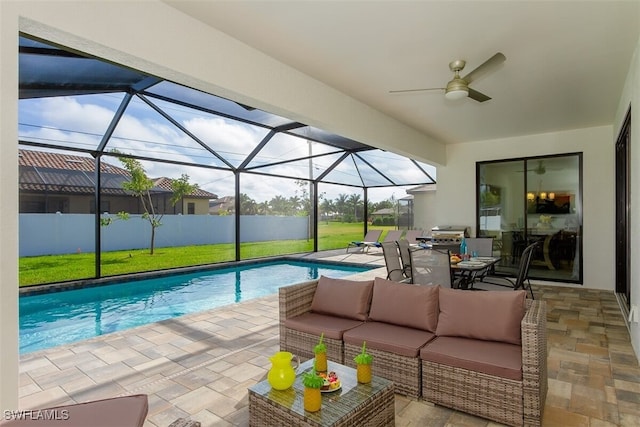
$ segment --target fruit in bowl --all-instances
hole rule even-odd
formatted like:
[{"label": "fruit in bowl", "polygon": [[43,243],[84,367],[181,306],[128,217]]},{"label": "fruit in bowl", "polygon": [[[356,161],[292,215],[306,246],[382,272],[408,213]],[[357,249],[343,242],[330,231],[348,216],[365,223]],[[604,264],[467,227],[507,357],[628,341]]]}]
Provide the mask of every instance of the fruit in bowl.
[{"label": "fruit in bowl", "polygon": [[450,260],[451,264],[456,264],[463,260],[462,259],[462,258],[456,254],[450,256]]},{"label": "fruit in bowl", "polygon": [[321,391],[331,391],[339,389],[341,386],[340,380],[338,379],[337,374],[333,371],[326,373],[318,373],[324,379],[324,383],[322,387],[321,386]]}]

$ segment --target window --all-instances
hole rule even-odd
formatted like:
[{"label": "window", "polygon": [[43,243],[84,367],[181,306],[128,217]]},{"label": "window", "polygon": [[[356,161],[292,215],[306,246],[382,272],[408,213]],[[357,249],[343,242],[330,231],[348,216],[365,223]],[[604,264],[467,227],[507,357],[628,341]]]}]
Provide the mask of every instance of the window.
[{"label": "window", "polygon": [[195,213],[195,203],[193,202],[188,202],[187,207],[187,214],[190,215],[194,215]]},{"label": "window", "polygon": [[539,241],[530,269],[529,277],[544,280],[582,283],[582,262],[581,251],[582,217],[581,189],[582,174],[582,153],[516,159],[509,159],[477,163],[477,224],[478,236],[494,238],[494,252],[503,258],[495,271],[511,275],[517,270],[520,256],[527,245]]}]

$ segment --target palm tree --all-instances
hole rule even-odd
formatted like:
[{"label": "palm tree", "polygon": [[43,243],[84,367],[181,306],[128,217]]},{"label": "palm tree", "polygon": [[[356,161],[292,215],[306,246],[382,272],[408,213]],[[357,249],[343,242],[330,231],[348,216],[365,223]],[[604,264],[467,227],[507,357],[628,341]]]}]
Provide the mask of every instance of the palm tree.
[{"label": "palm tree", "polygon": [[347,214],[348,210],[348,196],[345,194],[339,194],[334,203],[335,204],[335,208],[338,213],[344,217]]},{"label": "palm tree", "polygon": [[348,204],[349,206],[352,210],[354,214],[354,221],[357,222],[358,220],[358,213],[359,207],[361,211],[362,209],[362,203],[360,194],[358,194],[354,193],[349,196],[348,200]]},{"label": "palm tree", "polygon": [[256,215],[258,212],[257,203],[245,193],[240,193],[240,215]]}]

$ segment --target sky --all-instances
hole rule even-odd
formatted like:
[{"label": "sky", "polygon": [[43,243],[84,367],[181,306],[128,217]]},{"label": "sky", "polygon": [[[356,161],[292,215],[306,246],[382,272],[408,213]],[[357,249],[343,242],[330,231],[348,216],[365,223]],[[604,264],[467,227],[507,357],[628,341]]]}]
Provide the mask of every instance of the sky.
[{"label": "sky", "polygon": [[[23,140],[92,150],[97,147],[124,95],[120,94],[102,94],[31,99],[21,99],[19,109],[19,138]],[[116,128],[106,147],[130,154],[227,168],[225,163],[200,145],[188,135],[135,96]],[[162,101],[154,101],[177,122],[210,147],[234,167],[238,166],[265,136],[269,130]],[[311,153],[326,155],[311,161],[306,160],[289,165],[271,166],[273,172],[282,175],[304,177],[321,173],[341,155],[332,147],[284,134],[278,134],[264,147],[249,166],[303,157]],[[153,177],[167,176],[176,178],[186,173],[192,183],[221,197],[234,194],[234,175],[228,171],[156,162],[142,161],[148,176]],[[301,195],[301,188],[292,180],[252,174],[241,174],[241,191],[258,202],[267,201],[278,195],[289,197],[295,194]],[[402,182],[415,182],[424,178],[417,168],[408,167],[406,158],[379,150],[362,154],[368,162],[384,173]],[[358,183],[356,169],[371,182],[380,182],[378,175],[369,173],[370,167],[362,161],[357,164],[344,162],[330,174],[337,182]],[[369,200],[374,202],[405,197],[408,187],[369,188]],[[361,189],[353,187],[321,184],[319,191],[332,201],[340,194],[363,194]],[[435,168],[421,163],[434,178]],[[104,160],[119,165],[118,160]]]}]

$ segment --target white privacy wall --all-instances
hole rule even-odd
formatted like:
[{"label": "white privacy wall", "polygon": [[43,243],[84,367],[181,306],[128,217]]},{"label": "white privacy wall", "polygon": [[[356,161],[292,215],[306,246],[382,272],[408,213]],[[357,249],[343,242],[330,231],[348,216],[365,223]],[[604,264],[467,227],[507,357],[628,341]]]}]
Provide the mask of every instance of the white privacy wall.
[{"label": "white privacy wall", "polygon": [[614,175],[615,169],[613,131],[611,126],[603,126],[562,132],[469,143],[449,145],[447,151],[448,165],[438,168],[438,189],[436,193],[436,216],[439,224],[460,224],[472,226],[475,236],[475,180],[476,162],[482,161],[576,152],[583,152],[583,231],[584,287],[614,290],[615,238],[615,220]]},{"label": "white privacy wall", "polygon": [[[20,214],[19,225],[20,232],[19,245],[19,256],[27,256],[95,252],[95,216],[88,214]],[[235,216],[195,215],[165,215],[161,221],[162,225],[156,229],[155,248],[197,245],[203,245],[235,242]],[[309,234],[309,218],[300,216],[295,217],[275,216],[241,216],[240,243],[280,240],[298,240],[307,239]],[[110,225],[101,227],[101,251],[108,251],[150,248],[151,227],[148,222],[139,215],[131,215],[129,220],[117,220]]]}]

